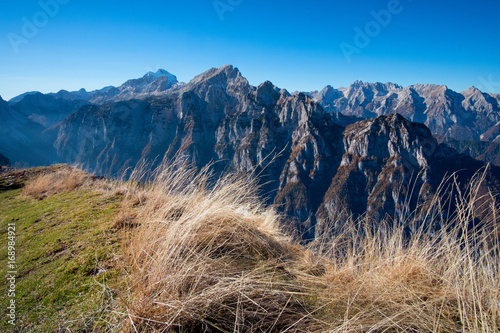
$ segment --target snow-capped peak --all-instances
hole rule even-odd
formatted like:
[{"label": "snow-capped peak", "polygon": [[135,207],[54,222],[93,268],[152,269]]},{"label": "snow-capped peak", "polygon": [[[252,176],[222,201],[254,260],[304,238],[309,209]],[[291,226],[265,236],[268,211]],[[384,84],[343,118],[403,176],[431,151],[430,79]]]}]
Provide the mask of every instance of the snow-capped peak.
[{"label": "snow-capped peak", "polygon": [[151,71],[147,73],[144,77],[145,78],[149,78],[154,80],[160,78],[164,76],[167,77],[168,81],[172,83],[177,83],[177,77],[174,75],[163,69],[159,69],[158,71],[154,72]]}]

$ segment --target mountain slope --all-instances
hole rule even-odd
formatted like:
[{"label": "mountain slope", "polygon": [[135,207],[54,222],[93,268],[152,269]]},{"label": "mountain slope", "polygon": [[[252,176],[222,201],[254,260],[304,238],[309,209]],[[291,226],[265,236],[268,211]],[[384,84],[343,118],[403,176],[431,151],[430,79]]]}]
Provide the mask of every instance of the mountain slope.
[{"label": "mountain slope", "polygon": [[[11,171],[0,175],[0,234],[5,239],[14,239],[16,269],[14,298],[8,297],[8,283],[3,283],[0,287],[3,296],[0,300],[1,306],[6,310],[10,300],[15,299],[15,326],[8,323],[12,318],[4,310],[0,323],[3,331],[53,332],[63,330],[90,331],[101,331],[114,320],[107,309],[112,307],[119,311],[120,307],[114,296],[119,282],[124,280],[119,264],[120,245],[122,234],[117,232],[113,225],[123,199],[121,195],[108,192],[92,176],[67,166],[55,165],[51,167]],[[2,276],[8,277],[8,251],[1,251],[0,260],[6,264],[0,269]]]},{"label": "mountain slope", "polygon": [[438,140],[443,142],[448,146],[454,149],[463,154],[467,155],[484,162],[494,164],[492,165],[500,166],[500,143],[488,141],[474,141],[454,140],[454,139],[438,137]]},{"label": "mountain slope", "polygon": [[0,155],[0,166],[10,166],[10,160],[5,156],[1,154]]}]

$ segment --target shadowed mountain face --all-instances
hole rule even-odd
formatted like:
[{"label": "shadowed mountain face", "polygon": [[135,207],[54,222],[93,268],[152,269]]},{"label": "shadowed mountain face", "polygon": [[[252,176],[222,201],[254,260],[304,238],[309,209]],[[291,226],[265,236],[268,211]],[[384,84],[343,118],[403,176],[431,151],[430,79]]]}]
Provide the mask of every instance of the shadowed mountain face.
[{"label": "shadowed mountain face", "polygon": [[0,154],[0,166],[10,166],[10,160],[6,157],[5,156]]},{"label": "shadowed mountain face", "polygon": [[500,133],[497,129],[500,118],[499,96],[497,95],[483,93],[476,88],[472,87],[461,93],[457,93],[443,86],[424,84],[417,84],[405,88],[391,83],[365,83],[357,81],[347,88],[334,89],[330,86],[325,87],[322,91],[309,93],[328,112],[337,112],[347,115],[365,118],[372,118],[382,115],[399,113],[409,120],[426,124],[434,134],[445,136],[459,140],[477,140],[498,141]]},{"label": "shadowed mountain face", "polygon": [[456,140],[442,137],[438,137],[438,141],[445,143],[448,146],[456,150],[460,153],[470,156],[478,160],[488,163],[490,163],[496,166],[500,166],[500,143],[493,142],[489,141],[474,141]]},{"label": "shadowed mountain face", "polygon": [[[338,124],[339,117],[336,113],[327,112],[309,96],[301,93],[292,95],[266,82],[257,87],[251,86],[236,68],[229,65],[203,73],[184,86],[169,90],[159,96],[99,105],[84,106],[65,120],[46,131],[45,135],[53,140],[59,158],[64,161],[81,164],[101,174],[118,175],[136,164],[140,159],[157,160],[182,156],[200,168],[215,160],[215,173],[227,171],[258,174],[263,185],[263,192],[307,239],[322,231],[328,219],[338,218],[339,211],[383,217],[401,212],[406,201],[414,207],[434,193],[445,175],[461,169],[459,177],[464,183],[485,164],[437,143],[426,125],[411,122],[397,114],[380,116],[374,119]],[[499,172],[495,167],[489,172],[488,185],[497,186]],[[390,88],[379,86],[376,94],[382,94]],[[406,190],[410,184],[415,187],[411,194]]]},{"label": "shadowed mountain face", "polygon": [[39,93],[34,93],[26,96],[16,103],[11,103],[10,107],[14,110],[23,115],[33,122],[37,123],[46,128],[50,127],[65,119],[84,105],[89,104],[86,101],[77,99],[71,100],[55,97],[55,95],[46,95]]},{"label": "shadowed mountain face", "polygon": [[52,147],[53,141],[42,138],[42,132],[46,128],[37,122],[33,121],[23,114],[10,107],[9,104],[0,97],[0,153],[9,158],[12,164],[31,165],[43,165],[50,164],[56,157]]}]

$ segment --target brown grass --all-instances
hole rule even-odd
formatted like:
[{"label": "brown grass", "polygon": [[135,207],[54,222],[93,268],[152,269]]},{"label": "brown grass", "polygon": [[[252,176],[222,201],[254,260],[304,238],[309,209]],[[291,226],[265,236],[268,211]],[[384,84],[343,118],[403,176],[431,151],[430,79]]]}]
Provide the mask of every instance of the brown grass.
[{"label": "brown grass", "polygon": [[[414,220],[396,221],[391,225],[375,221],[346,221],[343,232],[331,238],[318,239],[312,248],[317,255],[329,259],[323,285],[322,301],[330,303],[334,313],[343,314],[343,317],[331,318],[332,332],[349,331],[400,331],[433,332],[497,332],[500,328],[500,264],[497,216],[498,208],[494,199],[488,200],[478,196],[477,191],[484,175],[479,174],[471,183],[466,191],[453,198],[457,207],[457,212],[447,220],[439,230],[425,232],[425,224],[416,224]],[[425,212],[434,217],[441,212],[445,205],[436,197],[430,208],[427,204]],[[489,213],[478,222],[475,211],[489,208]],[[407,226],[419,226],[408,235]],[[488,203],[490,207],[477,207]]]},{"label": "brown grass", "polygon": [[[254,332],[290,331],[373,332],[395,331],[432,332],[498,332],[500,325],[500,281],[497,206],[493,200],[485,200],[477,195],[478,184],[483,180],[480,174],[466,192],[455,198],[458,210],[440,229],[430,232],[414,220],[394,221],[391,225],[377,221],[359,220],[345,220],[341,233],[320,239],[305,247],[284,236],[279,230],[280,219],[273,211],[260,206],[256,193],[256,186],[236,177],[226,177],[209,186],[210,176],[206,169],[198,173],[179,164],[159,168],[146,186],[134,187],[132,196],[141,196],[136,220],[142,224],[126,249],[131,270],[130,287],[124,297],[129,308],[124,326],[131,331],[169,332],[173,331]],[[433,202],[425,204],[428,220],[441,214],[444,205],[436,195]],[[471,222],[478,223],[475,213],[479,204],[489,203],[489,213],[472,229]],[[408,226],[413,226],[412,235],[408,235]]]},{"label": "brown grass", "polygon": [[[409,238],[406,227],[415,225],[415,221],[396,221],[391,225],[367,220],[345,221],[342,233],[318,239],[307,247],[301,246],[279,231],[280,218],[272,211],[260,205],[256,192],[256,186],[240,178],[228,176],[212,183],[207,168],[198,173],[180,163],[158,168],[150,178],[136,171],[133,180],[146,179],[145,186],[130,181],[125,194],[131,204],[123,210],[133,213],[135,223],[142,224],[125,249],[130,270],[130,287],[122,296],[128,308],[124,323],[124,330],[164,332],[179,331],[247,332],[318,331],[345,332],[414,331],[422,332],[497,331],[500,325],[498,241],[497,205],[476,196],[476,185],[483,180],[479,177],[466,192],[457,197],[458,213],[448,220],[448,225],[432,233],[417,227]],[[489,202],[490,213],[474,229],[470,228],[478,202]],[[436,196],[432,206],[426,205],[428,216],[436,216],[443,205]]]},{"label": "brown grass", "polygon": [[291,331],[304,330],[306,326],[314,327],[302,298],[303,289],[285,269],[296,255],[294,247],[276,228],[277,217],[274,213],[261,207],[256,199],[255,188],[238,178],[228,177],[222,179],[209,189],[210,176],[206,169],[197,174],[177,164],[158,170],[155,181],[148,186],[149,196],[140,210],[138,217],[143,222],[135,237],[126,249],[132,270],[130,292],[126,297],[129,311],[128,316],[129,331],[226,331],[229,327],[238,331]]},{"label": "brown grass", "polygon": [[83,186],[88,186],[96,180],[96,177],[77,168],[66,165],[56,165],[51,167],[44,169],[42,173],[27,182],[23,189],[23,195],[38,199],[42,199],[50,195],[66,192],[70,192]]}]

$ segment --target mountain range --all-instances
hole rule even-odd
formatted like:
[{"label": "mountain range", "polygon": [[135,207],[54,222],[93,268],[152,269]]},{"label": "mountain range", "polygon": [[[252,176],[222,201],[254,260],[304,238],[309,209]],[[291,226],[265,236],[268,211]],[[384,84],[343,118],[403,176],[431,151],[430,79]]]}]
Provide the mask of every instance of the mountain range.
[{"label": "mountain range", "polygon": [[[500,140],[497,133],[500,97],[471,88],[459,94],[443,86],[417,85],[403,88],[395,84],[365,83],[358,81],[347,88],[334,89],[329,85],[319,92],[291,93],[267,81],[256,87],[249,84],[237,68],[227,65],[206,71],[185,84],[178,82],[175,76],[163,70],[148,73],[142,78],[128,81],[119,87],[109,87],[96,91],[59,92],[55,94],[28,93],[6,102],[0,99],[0,116],[2,120],[0,150],[13,164],[21,162],[36,165],[59,162],[79,164],[98,174],[116,176],[124,174],[142,160],[159,162],[163,159],[184,158],[200,169],[216,160],[213,169],[216,175],[231,172],[258,175],[264,196],[289,218],[290,223],[306,238],[312,238],[323,232],[328,222],[338,218],[341,212],[357,215],[367,214],[378,218],[403,213],[408,203],[415,208],[437,191],[443,177],[455,172],[460,182],[466,184],[475,172],[485,167],[485,163],[472,157],[496,160],[494,146]],[[490,166],[483,190],[499,191],[500,173],[496,166]],[[474,141],[483,140],[484,145],[471,150]],[[459,151],[451,147],[451,142],[458,142]],[[467,149],[476,152],[466,155]]]},{"label": "mountain range", "polygon": [[404,88],[392,83],[365,83],[357,81],[346,88],[335,89],[329,85],[319,92],[313,92],[307,93],[328,112],[339,112],[345,115],[350,115],[365,118],[372,118],[382,115],[397,113],[412,121],[423,123],[435,134],[452,138],[458,140],[479,140],[500,142],[499,132],[500,112],[500,95],[483,93],[474,86],[460,93],[454,92],[444,85],[416,84]]}]

